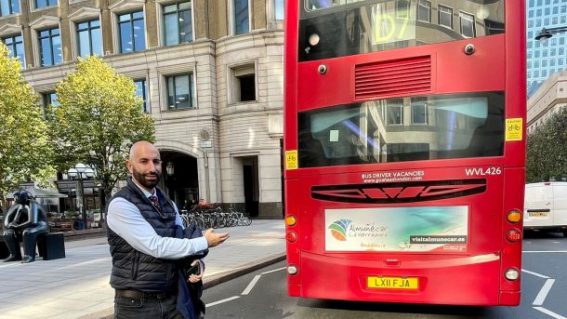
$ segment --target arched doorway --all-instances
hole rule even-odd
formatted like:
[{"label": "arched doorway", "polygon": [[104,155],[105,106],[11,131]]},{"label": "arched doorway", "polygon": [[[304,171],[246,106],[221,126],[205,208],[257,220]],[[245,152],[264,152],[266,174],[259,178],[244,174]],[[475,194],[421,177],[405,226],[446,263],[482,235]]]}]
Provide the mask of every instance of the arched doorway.
[{"label": "arched doorway", "polygon": [[180,210],[185,210],[190,208],[199,198],[198,172],[197,163],[197,159],[191,156],[175,151],[161,150],[162,168],[162,174],[163,178],[160,186],[166,193],[170,199],[174,201]]}]

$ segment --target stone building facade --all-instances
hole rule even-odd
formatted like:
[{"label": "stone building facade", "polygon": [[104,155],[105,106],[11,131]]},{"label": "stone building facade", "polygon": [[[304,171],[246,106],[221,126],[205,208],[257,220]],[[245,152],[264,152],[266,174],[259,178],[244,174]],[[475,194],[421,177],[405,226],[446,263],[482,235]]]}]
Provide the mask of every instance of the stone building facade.
[{"label": "stone building facade", "polygon": [[555,73],[544,82],[541,85],[533,95],[529,98],[527,108],[527,128],[528,134],[532,132],[541,125],[554,114],[554,112],[567,105],[567,70],[563,70],[562,72]]},{"label": "stone building facade", "polygon": [[162,154],[164,177],[162,186],[182,209],[201,198],[229,206],[245,206],[253,215],[266,218],[282,216],[282,184],[281,149],[283,128],[283,0],[61,0],[5,0],[0,11],[0,37],[14,55],[23,61],[25,77],[41,96],[45,104],[57,104],[55,90],[57,83],[73,70],[78,56],[99,55],[120,73],[132,78],[145,101],[144,108],[155,120],[157,145]]}]

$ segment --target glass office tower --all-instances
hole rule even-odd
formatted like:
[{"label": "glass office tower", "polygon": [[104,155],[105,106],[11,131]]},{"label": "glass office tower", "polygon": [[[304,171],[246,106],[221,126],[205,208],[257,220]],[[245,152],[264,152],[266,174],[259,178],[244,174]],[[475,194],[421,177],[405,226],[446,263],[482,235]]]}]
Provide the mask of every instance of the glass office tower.
[{"label": "glass office tower", "polygon": [[531,96],[548,77],[552,74],[567,68],[567,32],[556,33],[549,39],[542,41],[538,41],[534,39],[543,28],[550,28],[567,26],[567,0],[526,0],[527,10],[526,12],[527,24],[527,88],[528,96]]}]

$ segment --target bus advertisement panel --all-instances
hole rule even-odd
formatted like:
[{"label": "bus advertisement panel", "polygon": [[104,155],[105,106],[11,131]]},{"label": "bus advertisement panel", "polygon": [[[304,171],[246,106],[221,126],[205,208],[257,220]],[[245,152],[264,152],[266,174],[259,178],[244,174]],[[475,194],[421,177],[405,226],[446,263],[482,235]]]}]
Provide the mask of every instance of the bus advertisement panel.
[{"label": "bus advertisement panel", "polygon": [[523,198],[525,163],[525,119],[526,113],[524,0],[301,0],[287,1],[285,56],[285,193],[288,286],[289,295],[311,298],[390,302],[470,305],[519,305],[520,283]]}]

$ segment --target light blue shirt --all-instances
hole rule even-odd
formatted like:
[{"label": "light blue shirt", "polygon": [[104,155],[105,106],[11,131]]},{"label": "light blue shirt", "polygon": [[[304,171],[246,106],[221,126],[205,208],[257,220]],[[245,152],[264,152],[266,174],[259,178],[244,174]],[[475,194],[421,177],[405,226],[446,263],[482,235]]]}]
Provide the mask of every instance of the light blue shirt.
[{"label": "light blue shirt", "polygon": [[[107,216],[107,223],[109,228],[122,238],[135,249],[156,258],[169,259],[178,259],[195,254],[208,248],[208,244],[205,237],[200,237],[192,239],[180,239],[176,238],[159,236],[151,225],[145,220],[140,211],[134,204],[121,197],[116,197],[109,204]],[[172,203],[176,212],[176,224],[183,227],[183,223],[176,206]],[[147,197],[153,195],[140,187],[139,187]]]}]

